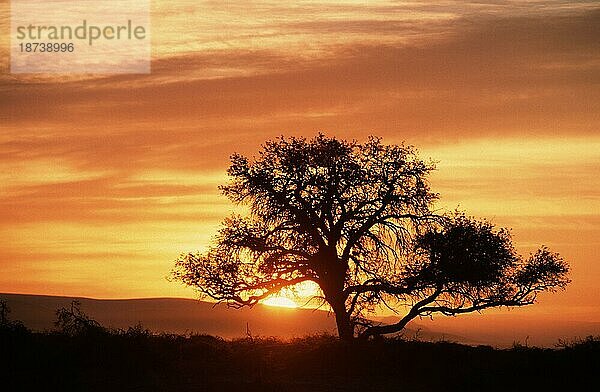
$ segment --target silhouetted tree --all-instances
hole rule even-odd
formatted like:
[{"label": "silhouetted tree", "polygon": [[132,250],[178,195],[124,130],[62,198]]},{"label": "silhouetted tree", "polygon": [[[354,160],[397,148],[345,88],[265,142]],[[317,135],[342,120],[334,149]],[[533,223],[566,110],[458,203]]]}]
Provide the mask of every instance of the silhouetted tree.
[{"label": "silhouetted tree", "polygon": [[0,325],[4,325],[10,322],[9,317],[10,309],[6,301],[1,299],[0,300]]},{"label": "silhouetted tree", "polygon": [[29,331],[20,320],[11,320],[9,316],[11,310],[6,301],[0,298],[0,332],[23,333],[29,332]]},{"label": "silhouetted tree", "polygon": [[[228,173],[232,181],[220,189],[234,202],[249,207],[248,217],[233,216],[225,220],[213,246],[206,253],[186,254],[177,259],[173,273],[176,278],[198,289],[202,294],[235,307],[250,306],[279,291],[307,281],[315,282],[335,314],[338,332],[342,339],[399,332],[415,317],[437,313],[452,315],[501,306],[519,306],[533,303],[538,292],[563,287],[567,284],[568,265],[557,255],[543,247],[525,261],[514,251],[508,231],[458,214],[446,218],[436,213],[432,204],[438,197],[428,187],[427,177],[435,166],[418,158],[413,148],[405,145],[384,145],[379,138],[371,138],[363,144],[319,136],[313,139],[283,138],[267,142],[254,160],[234,153]],[[365,317],[381,305],[407,312],[397,323],[390,325],[374,325]]]},{"label": "silhouetted tree", "polygon": [[71,336],[73,336],[100,333],[105,332],[105,329],[95,320],[86,315],[81,309],[81,303],[77,300],[73,300],[69,307],[64,307],[57,309],[55,325],[61,333]]}]

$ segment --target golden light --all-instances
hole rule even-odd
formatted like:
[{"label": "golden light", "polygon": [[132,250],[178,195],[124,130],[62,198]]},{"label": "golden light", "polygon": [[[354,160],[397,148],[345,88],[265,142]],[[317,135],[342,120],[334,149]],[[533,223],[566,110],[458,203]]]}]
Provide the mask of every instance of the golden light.
[{"label": "golden light", "polygon": [[292,308],[296,308],[299,306],[294,301],[289,298],[285,297],[278,296],[274,297],[270,297],[261,302],[263,304],[270,306],[279,307]]}]

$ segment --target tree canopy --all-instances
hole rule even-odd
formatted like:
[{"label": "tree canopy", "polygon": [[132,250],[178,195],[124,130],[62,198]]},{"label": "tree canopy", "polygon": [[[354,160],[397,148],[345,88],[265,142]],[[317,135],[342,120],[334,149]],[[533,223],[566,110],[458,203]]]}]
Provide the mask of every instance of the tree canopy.
[{"label": "tree canopy", "polygon": [[[238,154],[231,155],[230,182],[220,188],[230,201],[249,207],[249,216],[232,216],[226,219],[208,252],[183,254],[176,262],[173,274],[179,280],[198,289],[202,294],[235,307],[251,306],[283,289],[308,281],[315,282],[335,316],[340,338],[347,339],[399,332],[414,318],[438,313],[453,315],[502,306],[520,306],[534,303],[538,292],[566,287],[568,265],[559,255],[543,247],[525,259],[513,247],[509,231],[459,213],[443,214],[433,206],[438,197],[429,187],[428,176],[435,167],[432,163],[421,160],[413,147],[404,145],[385,145],[379,138],[371,137],[364,143],[329,138],[321,134],[312,139],[283,137],[264,144],[258,156],[251,159]],[[369,314],[383,306],[403,313],[395,324],[379,325],[369,320]]]}]

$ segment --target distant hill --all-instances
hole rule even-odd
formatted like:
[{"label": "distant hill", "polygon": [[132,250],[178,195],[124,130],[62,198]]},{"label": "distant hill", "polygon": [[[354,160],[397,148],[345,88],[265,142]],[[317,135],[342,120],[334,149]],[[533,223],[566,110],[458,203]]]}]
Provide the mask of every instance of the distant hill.
[{"label": "distant hill", "polygon": [[[232,309],[227,306],[189,299],[165,298],[111,300],[34,295],[10,294],[0,294],[0,299],[6,300],[11,310],[10,319],[21,320],[28,328],[39,331],[52,329],[56,309],[68,306],[73,299],[79,300],[83,311],[106,327],[126,328],[140,322],[145,327],[156,332],[209,334],[228,338],[245,337],[247,325],[253,336],[274,336],[282,338],[298,337],[325,332],[335,334],[334,316],[323,310],[295,309],[258,305],[252,308]],[[554,346],[559,338],[568,340],[589,335],[600,335],[600,323],[572,321],[568,319],[543,319],[527,313],[515,311],[507,314],[465,315],[458,317],[439,317],[433,321],[426,319],[413,321],[404,333],[404,337],[435,341],[444,340],[469,344],[487,344],[502,347],[510,346],[515,342],[540,346]],[[392,322],[395,318],[382,318],[383,321]]]},{"label": "distant hill", "polygon": [[[252,336],[274,336],[282,338],[300,337],[323,332],[335,334],[336,330],[334,316],[325,311],[309,309],[296,309],[259,305],[252,308],[232,309],[223,304],[217,304],[190,299],[174,298],[164,298],[104,300],[76,297],[70,297],[12,294],[0,294],[0,298],[6,300],[11,310],[10,319],[22,321],[28,328],[39,331],[52,330],[57,308],[68,307],[73,299],[79,300],[83,311],[106,327],[125,328],[140,323],[151,331],[183,334],[190,333],[208,334],[228,338],[245,337],[247,326]],[[421,338],[430,340],[451,339],[455,341],[464,341],[468,340],[457,336],[444,334],[416,327],[420,329],[407,329],[406,335],[412,338],[417,335]]]},{"label": "distant hill", "polygon": [[322,310],[294,309],[258,305],[251,309],[232,309],[223,304],[216,305],[211,303],[189,299],[166,298],[112,300],[101,300],[85,298],[11,294],[0,294],[0,298],[5,299],[11,310],[10,319],[21,320],[28,327],[35,330],[48,330],[53,328],[56,309],[68,306],[74,298],[79,300],[83,311],[106,327],[125,328],[141,322],[143,326],[157,332],[210,334],[229,338],[245,336],[247,326],[252,334],[259,336],[276,336],[287,338],[321,332],[335,332],[335,319]]}]

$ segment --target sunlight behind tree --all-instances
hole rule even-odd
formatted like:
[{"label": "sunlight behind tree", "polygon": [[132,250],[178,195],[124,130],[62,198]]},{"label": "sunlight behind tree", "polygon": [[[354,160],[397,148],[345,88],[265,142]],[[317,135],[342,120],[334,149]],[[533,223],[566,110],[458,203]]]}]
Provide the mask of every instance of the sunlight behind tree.
[{"label": "sunlight behind tree", "polygon": [[[225,219],[208,252],[183,254],[177,261],[173,273],[175,278],[197,289],[203,295],[237,308],[254,305],[269,299],[275,303],[291,305],[286,291],[293,293],[295,286],[311,282],[321,288],[318,298],[327,303],[335,316],[338,333],[342,339],[398,333],[413,319],[434,314],[450,316],[492,308],[523,306],[535,303],[539,292],[563,289],[568,283],[569,266],[559,255],[544,247],[525,258],[515,251],[509,230],[459,213],[443,213],[435,204],[439,196],[429,188],[429,175],[435,168],[433,163],[421,160],[413,146],[383,144],[380,138],[371,137],[364,143],[335,139],[320,134],[312,139],[283,137],[265,143],[258,157],[249,158],[240,154],[231,155],[230,182],[220,188],[234,204],[248,207],[249,215],[233,215]],[[373,322],[373,314],[382,307],[407,310],[396,322],[384,325]]]},{"label": "sunlight behind tree", "polygon": [[274,296],[266,299],[261,302],[262,304],[275,307],[293,308],[297,308],[299,306],[296,302],[289,298],[282,296]]}]

